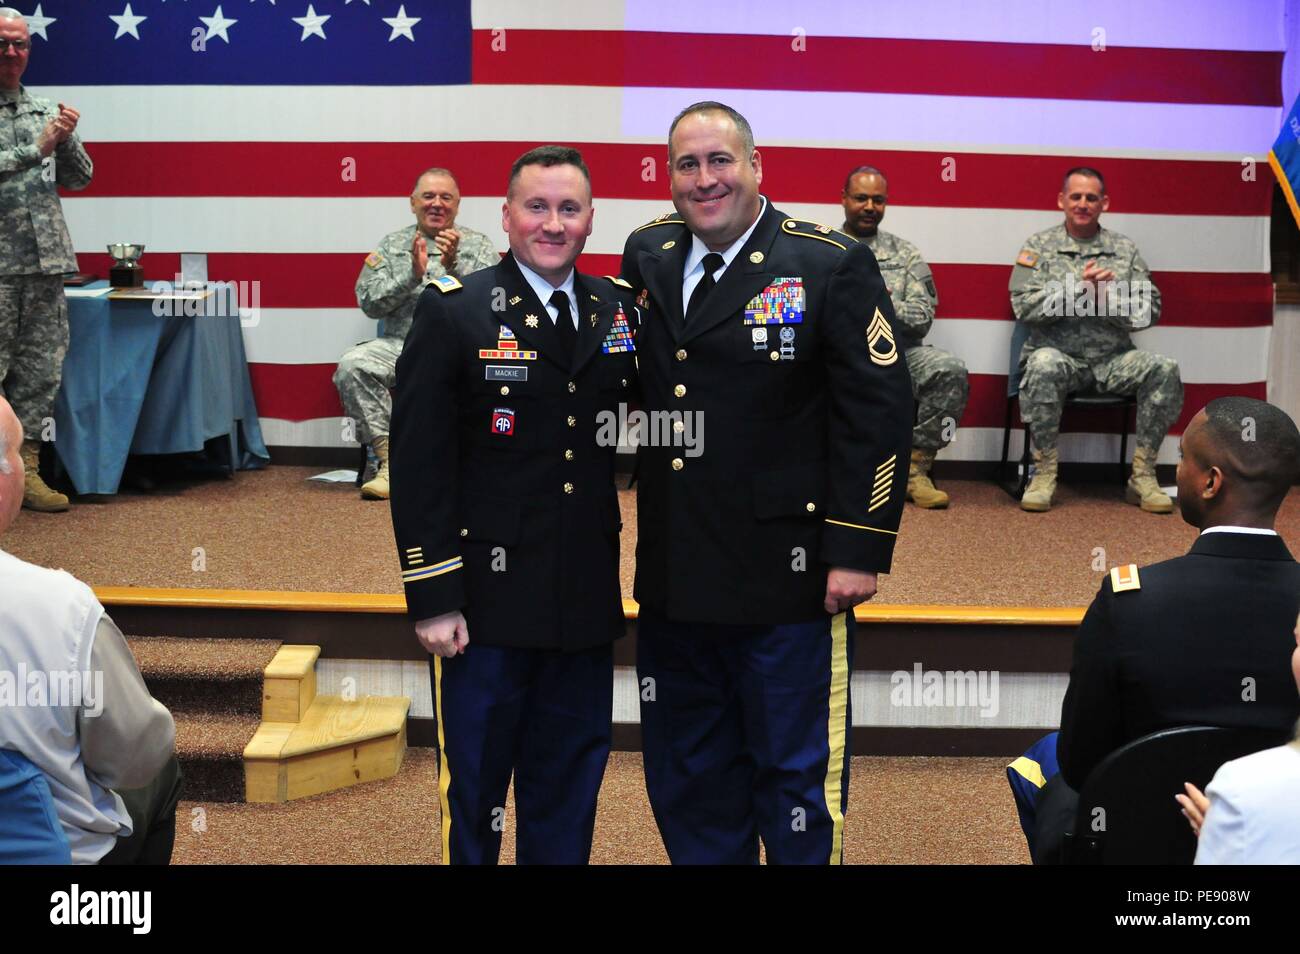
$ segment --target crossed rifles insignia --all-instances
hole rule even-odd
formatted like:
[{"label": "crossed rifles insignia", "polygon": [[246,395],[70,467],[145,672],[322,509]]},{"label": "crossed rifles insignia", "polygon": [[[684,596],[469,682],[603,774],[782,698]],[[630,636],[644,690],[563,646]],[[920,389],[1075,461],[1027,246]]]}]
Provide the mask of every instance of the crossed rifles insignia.
[{"label": "crossed rifles insignia", "polygon": [[883,366],[889,366],[896,362],[898,354],[893,333],[887,321],[877,307],[866,332],[870,357],[873,363]]}]

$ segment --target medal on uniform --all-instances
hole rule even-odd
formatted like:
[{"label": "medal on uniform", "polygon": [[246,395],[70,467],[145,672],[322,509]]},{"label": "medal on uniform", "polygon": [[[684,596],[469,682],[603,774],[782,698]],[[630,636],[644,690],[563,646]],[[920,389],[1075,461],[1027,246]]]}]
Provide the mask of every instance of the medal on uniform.
[{"label": "medal on uniform", "polygon": [[782,360],[793,360],[795,356],[795,329],[789,326],[785,326],[780,329],[780,356]]},{"label": "medal on uniform", "polygon": [[805,306],[805,294],[802,278],[798,276],[777,278],[746,304],[743,324],[749,325],[793,324],[802,323]]},{"label": "medal on uniform", "polygon": [[768,335],[766,327],[753,327],[751,331],[753,346],[753,350],[758,351],[766,350]]}]

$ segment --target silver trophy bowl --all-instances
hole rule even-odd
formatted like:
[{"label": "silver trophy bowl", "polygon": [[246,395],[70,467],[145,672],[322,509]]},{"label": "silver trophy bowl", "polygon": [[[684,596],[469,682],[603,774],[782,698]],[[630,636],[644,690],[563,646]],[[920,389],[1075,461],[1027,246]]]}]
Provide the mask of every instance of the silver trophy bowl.
[{"label": "silver trophy bowl", "polygon": [[146,245],[137,243],[109,243],[106,249],[118,265],[126,266],[137,261],[142,256]]},{"label": "silver trophy bowl", "polygon": [[143,270],[139,262],[146,245],[139,243],[109,243],[106,249],[115,261],[110,270],[109,282],[111,286],[119,288],[139,288],[144,286]]}]

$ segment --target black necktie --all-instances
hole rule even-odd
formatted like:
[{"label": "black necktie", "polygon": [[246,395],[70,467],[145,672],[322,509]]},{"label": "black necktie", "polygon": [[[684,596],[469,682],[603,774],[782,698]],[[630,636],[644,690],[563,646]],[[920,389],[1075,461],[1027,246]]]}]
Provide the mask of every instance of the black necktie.
[{"label": "black necktie", "polygon": [[556,328],[557,334],[563,355],[571,362],[575,353],[577,344],[577,334],[571,313],[569,299],[566,293],[558,290],[550,297],[550,304],[557,309]]},{"label": "black necktie", "polygon": [[715,286],[714,273],[724,265],[723,257],[717,253],[708,253],[703,260],[704,274],[692,292],[685,317],[686,322],[699,311],[710,293]]}]

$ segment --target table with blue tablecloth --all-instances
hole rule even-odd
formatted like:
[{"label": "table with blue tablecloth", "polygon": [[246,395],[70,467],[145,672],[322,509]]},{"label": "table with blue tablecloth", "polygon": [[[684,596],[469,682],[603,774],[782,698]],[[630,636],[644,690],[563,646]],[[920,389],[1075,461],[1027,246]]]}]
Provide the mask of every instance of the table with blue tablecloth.
[{"label": "table with blue tablecloth", "polygon": [[[246,361],[235,286],[215,285],[202,304],[201,314],[182,315],[183,303],[111,299],[107,297],[69,297],[68,304],[70,339],[55,407],[55,445],[61,462],[79,494],[116,494],[128,456],[201,452],[208,440],[228,438],[228,463],[231,468],[257,469],[270,461],[263,441]],[[172,316],[156,314],[171,308]],[[107,287],[105,281],[87,287]]]}]

